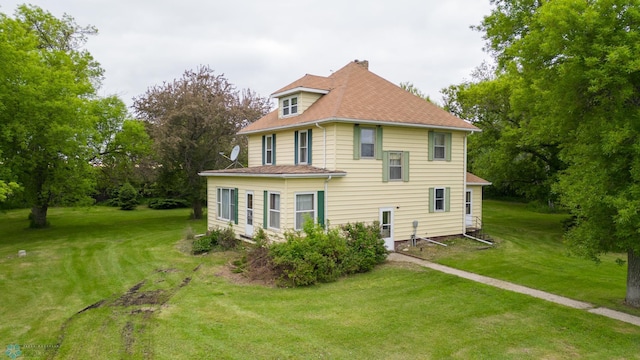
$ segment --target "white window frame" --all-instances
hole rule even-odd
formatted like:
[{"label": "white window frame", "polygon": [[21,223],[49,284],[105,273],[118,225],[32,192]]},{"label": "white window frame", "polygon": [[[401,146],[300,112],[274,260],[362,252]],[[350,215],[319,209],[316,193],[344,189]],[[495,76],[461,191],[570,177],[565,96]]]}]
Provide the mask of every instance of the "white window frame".
[{"label": "white window frame", "polygon": [[[308,164],[309,151],[308,140],[308,130],[298,131],[298,163],[301,164]],[[303,154],[303,149],[304,151],[304,157]],[[303,143],[304,141],[304,146],[302,145]]]},{"label": "white window frame", "polygon": [[[300,192],[294,194],[294,208],[295,216],[294,223],[295,230],[302,230],[304,222],[304,217],[301,218],[302,222],[298,222],[298,214],[302,213],[305,214],[310,214],[311,218],[315,221],[317,214],[317,198],[315,192]],[[312,204],[313,208],[310,210],[302,210],[298,209],[298,205],[297,198],[302,195],[312,195]]]},{"label": "white window frame", "polygon": [[[446,210],[446,188],[442,187],[437,187],[435,188],[434,189],[434,200],[433,198],[434,203],[433,207],[435,212],[445,212]],[[442,192],[442,196],[440,199],[438,196],[438,191],[441,190]],[[438,207],[438,201],[441,201],[441,208]]]},{"label": "white window frame", "polygon": [[[433,157],[434,160],[446,160],[447,156],[446,155],[447,146],[446,145],[447,137],[445,133],[434,133],[433,136],[434,141],[433,148],[434,152]],[[442,149],[442,156],[438,156],[438,149]],[[439,140],[441,140],[442,144],[438,144]]]},{"label": "white window frame", "polygon": [[[376,136],[377,136],[376,132],[377,128],[365,127],[361,127],[360,132],[360,157],[363,158],[375,158],[376,154]],[[371,143],[363,141],[364,137],[363,135],[365,131],[371,131],[371,135],[372,141]],[[371,155],[365,155],[364,152],[363,145],[372,145],[372,151]]]},{"label": "white window frame", "polygon": [[274,144],[273,139],[273,135],[265,135],[265,151],[264,155],[265,157],[264,161],[265,165],[272,165],[273,163],[273,150]]},{"label": "white window frame", "polygon": [[[235,215],[235,188],[230,188],[218,187],[216,195],[217,205],[217,219],[232,222],[236,222]],[[228,213],[228,218],[225,218],[223,211],[225,207],[223,200],[223,192],[228,192],[228,204],[226,204],[227,209]]]},{"label": "white window frame", "polygon": [[[403,181],[403,168],[404,164],[403,161],[404,155],[402,151],[389,151],[388,169],[387,170],[389,175],[388,176],[389,181]],[[399,155],[400,165],[392,165],[392,160],[391,158],[393,154],[397,154]],[[393,168],[399,168],[399,177],[397,178],[393,178],[391,169]]]},{"label": "white window frame", "polygon": [[293,96],[285,98],[282,101],[282,115],[283,117],[296,115],[298,114],[298,96]]},{"label": "white window frame", "polygon": [[[268,192],[268,228],[278,230],[280,229],[281,221],[281,197],[279,192]],[[272,196],[278,196],[278,209],[273,208],[273,203]],[[278,214],[278,222],[277,226],[273,226],[272,221],[273,223],[273,218],[275,214]]]}]

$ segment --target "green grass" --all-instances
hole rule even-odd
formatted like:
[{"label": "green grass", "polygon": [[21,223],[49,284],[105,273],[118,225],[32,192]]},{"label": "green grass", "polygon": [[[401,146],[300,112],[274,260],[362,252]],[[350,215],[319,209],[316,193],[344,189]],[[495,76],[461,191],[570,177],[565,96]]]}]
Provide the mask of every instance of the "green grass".
[{"label": "green grass", "polygon": [[[562,220],[569,216],[565,214],[541,213],[530,210],[526,204],[495,201],[484,201],[484,226],[487,233],[498,240],[498,245],[494,248],[481,251],[456,252],[439,257],[436,261],[453,267],[517,283],[556,294],[633,314],[640,315],[640,311],[623,305],[626,288],[626,266],[621,266],[616,263],[616,258],[626,259],[625,254],[609,254],[604,256],[599,264],[587,259],[570,255],[562,239]],[[477,244],[470,240],[466,242]]]},{"label": "green grass", "polygon": [[[472,282],[408,264],[388,263],[371,272],[310,288],[282,289],[236,284],[220,274],[228,262],[239,255],[232,253],[191,256],[181,250],[187,227],[203,232],[206,224],[187,220],[188,209],[157,211],[143,209],[130,212],[96,207],[85,209],[52,209],[50,220],[53,227],[43,230],[26,230],[27,211],[11,211],[0,216],[0,348],[13,343],[25,345],[56,345],[60,348],[24,348],[24,358],[89,359],[197,359],[202,358],[235,359],[261,358],[268,359],[328,358],[335,359],[426,359],[433,358],[540,359],[605,358],[640,359],[640,327]],[[490,256],[516,246],[503,239],[502,248],[478,252]],[[580,282],[587,294],[599,284]],[[27,249],[28,257],[16,257],[19,249]],[[536,244],[530,246],[530,252],[538,252]]]}]

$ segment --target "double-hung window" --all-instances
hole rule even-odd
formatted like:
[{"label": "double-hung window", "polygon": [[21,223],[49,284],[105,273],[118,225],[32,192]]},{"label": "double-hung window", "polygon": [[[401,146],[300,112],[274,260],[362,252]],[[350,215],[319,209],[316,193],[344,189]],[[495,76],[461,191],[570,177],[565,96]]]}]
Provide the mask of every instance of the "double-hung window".
[{"label": "double-hung window", "polygon": [[437,187],[435,188],[429,188],[429,212],[450,212],[450,187]]},{"label": "double-hung window", "polygon": [[282,100],[282,115],[285,116],[294,115],[298,113],[298,100],[297,95],[293,97],[287,98]]},{"label": "double-hung window", "polygon": [[440,160],[451,161],[451,149],[452,133],[444,133],[429,131],[429,153],[428,160]]},{"label": "double-hung window", "polygon": [[268,206],[269,206],[268,218],[269,228],[280,229],[280,193],[275,193],[269,192],[269,202]]},{"label": "double-hung window", "polygon": [[409,152],[405,151],[384,151],[382,155],[383,161],[383,182],[394,181],[400,181],[409,182]]},{"label": "double-hung window", "polygon": [[381,160],[383,156],[383,128],[380,126],[371,127],[361,126],[357,124],[354,125],[353,138],[353,159],[358,160],[362,158],[367,159],[372,159]]},{"label": "double-hung window", "polygon": [[237,223],[237,204],[238,200],[237,195],[238,190],[234,188],[217,188],[217,215],[219,219]]},{"label": "double-hung window", "polygon": [[303,193],[295,195],[295,229],[300,231],[303,227],[304,222],[307,217],[311,218],[313,220],[315,217],[315,198],[314,193]]},{"label": "double-hung window", "polygon": [[402,180],[402,152],[389,152],[389,180]]},{"label": "double-hung window", "polygon": [[262,137],[263,159],[263,165],[275,165],[275,150],[276,146],[275,139],[275,133],[270,135],[266,135]]},{"label": "double-hung window", "polygon": [[362,127],[360,135],[360,156],[363,158],[375,158],[375,128],[366,128]]}]

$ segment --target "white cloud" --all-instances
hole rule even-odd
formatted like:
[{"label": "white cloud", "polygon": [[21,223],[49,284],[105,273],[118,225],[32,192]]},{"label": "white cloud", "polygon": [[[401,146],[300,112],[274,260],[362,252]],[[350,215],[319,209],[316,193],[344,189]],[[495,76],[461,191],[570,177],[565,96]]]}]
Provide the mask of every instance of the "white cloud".
[{"label": "white cloud", "polygon": [[[470,76],[471,71],[489,56],[482,52],[483,41],[480,34],[470,29],[470,25],[477,25],[490,10],[489,0],[451,0],[447,1],[423,0],[373,0],[361,1],[328,0],[264,1],[255,0],[217,1],[185,0],[109,0],[29,0],[58,17],[67,12],[81,25],[96,25],[100,34],[89,39],[87,48],[106,71],[101,94],[117,94],[130,105],[132,97],[140,96],[150,87],[180,77],[185,70],[206,64],[240,88],[250,88],[264,97],[307,73],[326,76],[355,59],[370,60],[370,70],[394,83],[409,81],[436,100],[440,99],[439,91],[449,85],[459,83]],[[0,12],[12,15],[20,1],[5,0]]]}]

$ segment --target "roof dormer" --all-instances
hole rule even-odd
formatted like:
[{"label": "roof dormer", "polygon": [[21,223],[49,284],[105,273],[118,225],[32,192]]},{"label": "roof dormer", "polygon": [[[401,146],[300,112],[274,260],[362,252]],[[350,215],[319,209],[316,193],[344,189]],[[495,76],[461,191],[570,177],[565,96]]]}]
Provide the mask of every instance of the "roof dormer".
[{"label": "roof dormer", "polygon": [[283,118],[300,115],[322,96],[329,93],[329,90],[316,89],[304,87],[296,87],[277,93],[275,93],[271,96],[278,99],[279,118]]}]

